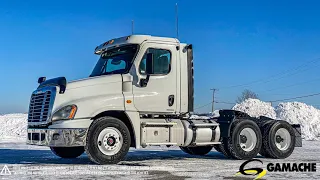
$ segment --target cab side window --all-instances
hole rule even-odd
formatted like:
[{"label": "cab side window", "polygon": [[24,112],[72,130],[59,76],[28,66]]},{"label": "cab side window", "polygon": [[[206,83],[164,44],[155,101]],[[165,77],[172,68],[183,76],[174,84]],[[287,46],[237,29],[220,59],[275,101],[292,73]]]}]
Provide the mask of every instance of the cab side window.
[{"label": "cab side window", "polygon": [[144,55],[141,61],[139,67],[139,73],[145,75],[146,65],[146,58],[148,53],[152,53],[153,54],[154,62],[154,70],[153,74],[156,75],[165,75],[169,73],[171,69],[171,52],[168,50],[163,49],[159,49],[149,48]]}]

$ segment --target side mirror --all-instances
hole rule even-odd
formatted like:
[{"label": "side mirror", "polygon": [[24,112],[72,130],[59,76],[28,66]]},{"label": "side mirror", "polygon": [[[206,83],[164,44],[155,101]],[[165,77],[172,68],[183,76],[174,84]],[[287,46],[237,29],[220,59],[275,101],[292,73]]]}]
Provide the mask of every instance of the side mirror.
[{"label": "side mirror", "polygon": [[154,62],[153,55],[152,53],[148,53],[146,59],[146,74],[149,75],[153,74],[154,70]]},{"label": "side mirror", "polygon": [[46,77],[41,77],[39,78],[38,79],[38,83],[40,84],[45,81],[46,81]]}]

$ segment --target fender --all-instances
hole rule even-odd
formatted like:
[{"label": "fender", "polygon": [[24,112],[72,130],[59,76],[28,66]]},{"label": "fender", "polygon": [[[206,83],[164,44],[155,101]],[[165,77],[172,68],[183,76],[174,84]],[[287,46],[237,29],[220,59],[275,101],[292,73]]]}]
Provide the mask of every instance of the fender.
[{"label": "fender", "polygon": [[231,126],[230,126],[235,119],[238,118],[255,119],[251,117],[246,113],[240,111],[232,110],[220,110],[219,112],[220,116],[218,117],[217,121],[219,124],[220,125],[221,137],[229,137],[230,133],[230,130]]}]

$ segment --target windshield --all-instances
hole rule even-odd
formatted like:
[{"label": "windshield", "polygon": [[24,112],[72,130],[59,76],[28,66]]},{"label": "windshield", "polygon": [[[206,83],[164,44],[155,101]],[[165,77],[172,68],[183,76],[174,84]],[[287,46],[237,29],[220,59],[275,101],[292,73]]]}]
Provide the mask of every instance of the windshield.
[{"label": "windshield", "polygon": [[112,74],[121,74],[128,73],[129,69],[130,69],[134,58],[138,48],[138,45],[127,45],[120,47],[111,49],[106,51],[102,53],[100,58],[97,63],[90,76],[90,77],[103,75]]}]

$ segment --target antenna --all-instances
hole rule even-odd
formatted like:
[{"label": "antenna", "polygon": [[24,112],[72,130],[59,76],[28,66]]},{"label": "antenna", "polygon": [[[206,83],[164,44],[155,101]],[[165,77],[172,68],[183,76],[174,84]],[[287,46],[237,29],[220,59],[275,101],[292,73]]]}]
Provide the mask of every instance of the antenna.
[{"label": "antenna", "polygon": [[131,32],[133,36],[134,32],[134,20],[132,20],[132,27],[131,31],[133,32]]},{"label": "antenna", "polygon": [[180,37],[179,36],[178,22],[178,3],[176,3],[176,9],[175,7],[176,13],[176,38]]}]

